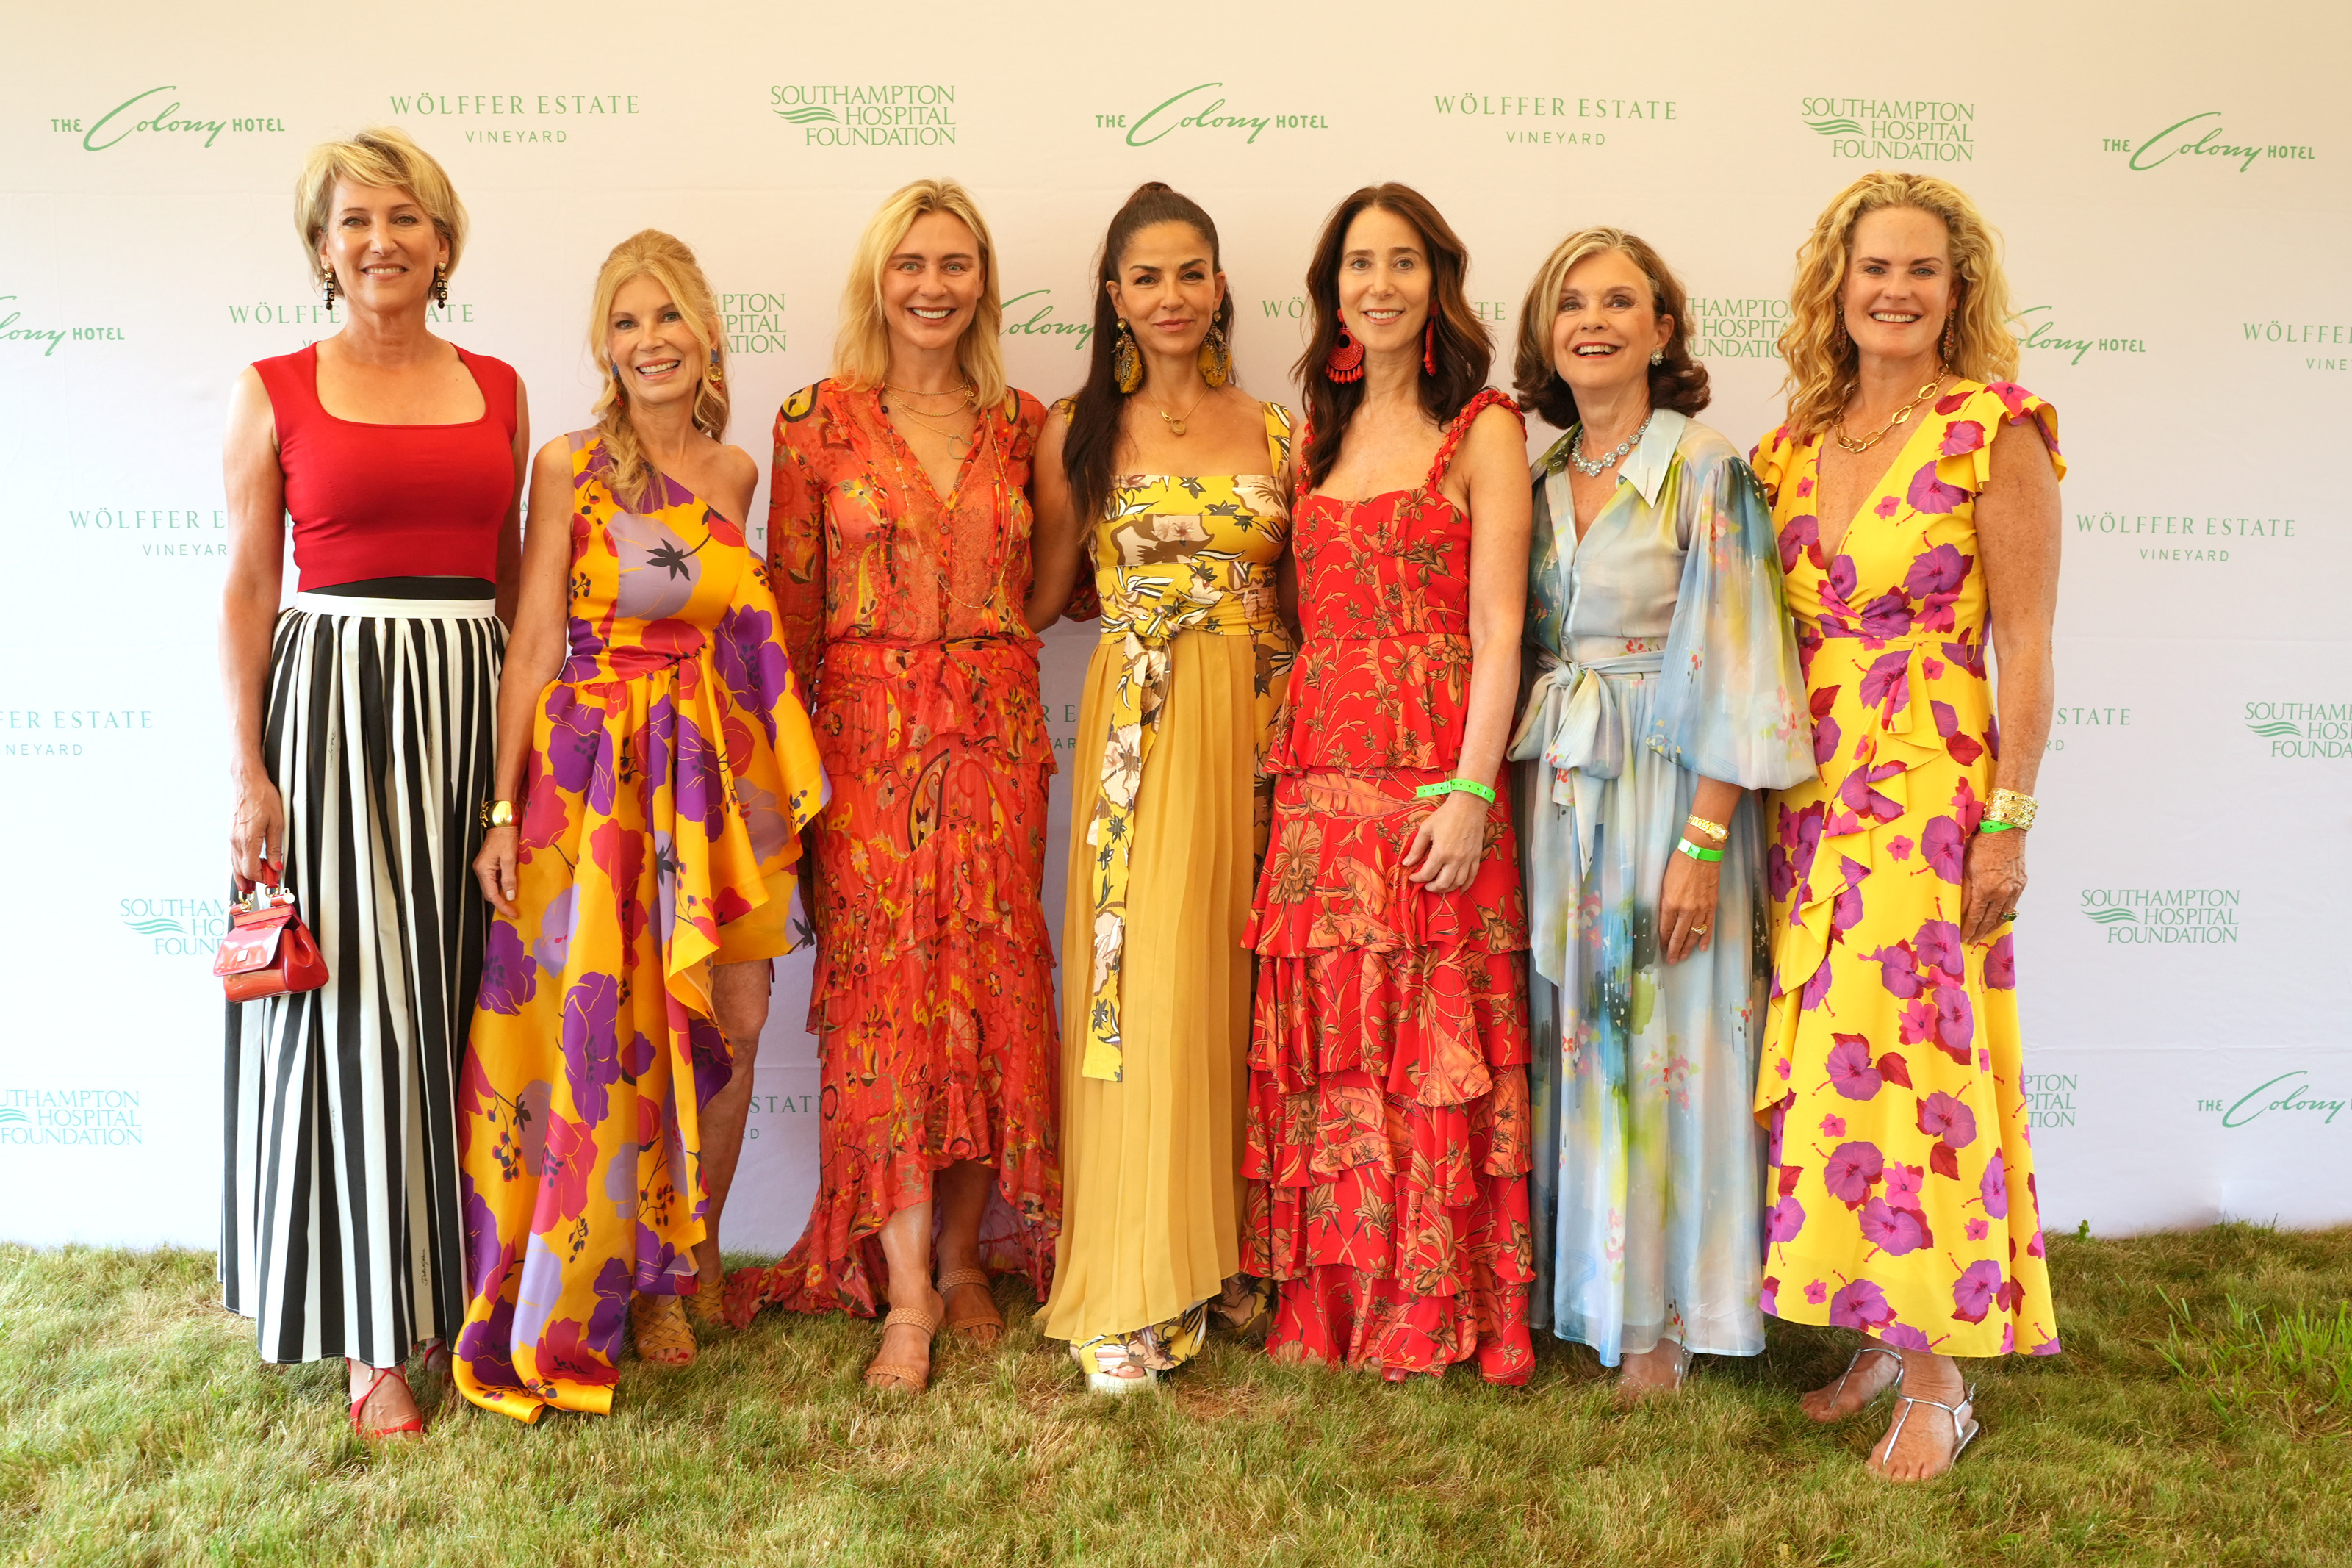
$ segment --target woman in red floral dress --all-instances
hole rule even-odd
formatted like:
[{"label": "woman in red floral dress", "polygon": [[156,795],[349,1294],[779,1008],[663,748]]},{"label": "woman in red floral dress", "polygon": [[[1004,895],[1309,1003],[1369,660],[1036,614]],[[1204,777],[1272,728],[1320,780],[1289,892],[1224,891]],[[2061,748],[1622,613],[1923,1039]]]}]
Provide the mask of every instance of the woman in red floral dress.
[{"label": "woman in red floral dress", "polygon": [[787,397],[777,420],[768,544],[774,586],[795,668],[814,673],[815,730],[835,795],[813,826],[816,961],[810,1013],[821,1052],[820,1186],[807,1232],[784,1260],[730,1280],[728,1313],[739,1323],[768,1301],[805,1311],[891,1309],[868,1384],[917,1390],[928,1383],[930,1337],[942,1321],[984,1345],[1002,1335],[989,1273],[1020,1274],[1041,1301],[1048,1295],[1061,1205],[1052,1065],[1058,1054],[1050,940],[1040,900],[1052,752],[1038,692],[1038,645],[1023,614],[1031,576],[1029,477],[1043,405],[1005,384],[997,346],[1002,312],[987,229],[966,192],[950,182],[917,181],[887,200],[863,237],[845,296],[835,376]]},{"label": "woman in red floral dress", "polygon": [[1307,279],[1318,331],[1299,370],[1310,413],[1294,523],[1303,631],[1287,722],[1268,763],[1277,779],[1273,837],[1248,937],[1261,959],[1254,1014],[1247,1152],[1253,1269],[1280,1282],[1270,1353],[1371,1367],[1394,1379],[1473,1359],[1490,1382],[1522,1384],[1533,1367],[1526,1302],[1532,1276],[1524,904],[1508,810],[1496,793],[1515,702],[1530,522],[1522,418],[1507,396],[1484,387],[1491,348],[1465,295],[1465,248],[1423,196],[1386,184],[1349,195],[1328,220]]}]

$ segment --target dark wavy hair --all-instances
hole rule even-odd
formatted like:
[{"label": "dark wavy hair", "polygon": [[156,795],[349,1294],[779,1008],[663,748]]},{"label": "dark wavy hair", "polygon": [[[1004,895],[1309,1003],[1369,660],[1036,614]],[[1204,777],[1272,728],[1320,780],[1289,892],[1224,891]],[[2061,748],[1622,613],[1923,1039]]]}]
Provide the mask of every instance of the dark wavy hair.
[{"label": "dark wavy hair", "polygon": [[1397,215],[1416,230],[1428,255],[1432,275],[1431,318],[1436,323],[1433,374],[1423,373],[1418,384],[1421,405],[1441,426],[1456,415],[1486,384],[1492,360],[1491,340],[1466,297],[1467,247],[1426,197],[1402,184],[1385,183],[1360,188],[1340,202],[1327,220],[1307,273],[1307,294],[1313,315],[1313,337],[1294,370],[1303,387],[1313,437],[1299,481],[1307,490],[1319,487],[1341,452],[1349,421],[1363,398],[1363,382],[1334,383],[1324,371],[1341,332],[1337,275],[1348,230],[1359,214],[1373,207]]},{"label": "dark wavy hair", "polygon": [[[1112,490],[1114,463],[1123,412],[1130,395],[1119,391],[1112,366],[1119,318],[1107,285],[1116,279],[1127,247],[1138,231],[1162,222],[1181,222],[1193,227],[1206,241],[1213,269],[1222,271],[1220,242],[1214,223],[1198,204],[1156,180],[1140,184],[1112,216],[1097,258],[1091,352],[1087,379],[1075,396],[1064,461],[1076,516],[1087,526],[1100,516]],[[1234,304],[1229,289],[1213,320],[1231,342]]]},{"label": "dark wavy hair", "polygon": [[1517,331],[1514,384],[1523,402],[1557,428],[1567,429],[1580,422],[1572,389],[1559,374],[1551,357],[1551,327],[1566,277],[1577,265],[1594,255],[1613,252],[1625,256],[1649,280],[1654,311],[1674,322],[1662,362],[1648,370],[1651,405],[1691,416],[1702,410],[1710,401],[1708,373],[1690,353],[1686,295],[1680,282],[1651,246],[1628,231],[1610,226],[1592,226],[1571,234],[1558,246],[1537,274],[1522,305]]}]

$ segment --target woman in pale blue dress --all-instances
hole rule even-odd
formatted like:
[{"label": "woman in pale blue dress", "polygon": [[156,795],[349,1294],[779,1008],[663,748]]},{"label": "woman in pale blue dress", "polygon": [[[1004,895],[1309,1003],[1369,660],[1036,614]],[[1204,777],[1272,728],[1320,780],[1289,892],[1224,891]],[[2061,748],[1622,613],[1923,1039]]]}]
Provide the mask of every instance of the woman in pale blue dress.
[{"label": "woman in pale blue dress", "polygon": [[1768,506],[1736,447],[1688,416],[1706,405],[1706,373],[1687,353],[1683,289],[1646,244],[1619,230],[1595,227],[1561,242],[1523,306],[1517,368],[1519,393],[1566,435],[1536,465],[1528,630],[1534,677],[1513,750],[1532,931],[1538,1327],[1595,1348],[1627,1395],[1678,1386],[1694,1353],[1751,1355],[1762,1350],[1759,1133],[1750,1110],[1769,960],[1756,790],[1790,786],[1814,773],[1811,735]]}]

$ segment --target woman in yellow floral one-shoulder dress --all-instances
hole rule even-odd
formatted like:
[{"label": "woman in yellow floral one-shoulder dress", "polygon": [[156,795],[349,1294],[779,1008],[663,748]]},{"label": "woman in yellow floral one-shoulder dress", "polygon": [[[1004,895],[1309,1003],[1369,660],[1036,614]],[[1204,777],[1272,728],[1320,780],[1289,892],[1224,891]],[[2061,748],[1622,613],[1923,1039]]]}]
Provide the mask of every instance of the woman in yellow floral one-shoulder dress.
[{"label": "woman in yellow floral one-shoulder dress", "polygon": [[[2056,413],[2011,380],[2019,356],[1991,235],[1961,192],[1924,175],[1872,174],[1848,187],[1823,215],[1803,252],[1783,353],[1790,366],[1790,420],[1759,445],[1752,465],[1771,502],[1811,710],[1819,778],[1775,795],[1768,817],[1776,972],[1755,1108],[1770,1134],[1763,1309],[1788,1320],[1857,1329],[1868,1338],[1843,1376],[1804,1402],[1815,1419],[1843,1418],[1897,1384],[1895,1419],[1869,1464],[1890,1479],[1941,1475],[1977,1433],[1972,1390],[1951,1358],[2059,1350],[2028,1137],[2013,942],[2033,781],[2052,711],[2050,644],[2059,542]],[[1988,632],[1999,647],[1999,703],[1988,674]]]}]

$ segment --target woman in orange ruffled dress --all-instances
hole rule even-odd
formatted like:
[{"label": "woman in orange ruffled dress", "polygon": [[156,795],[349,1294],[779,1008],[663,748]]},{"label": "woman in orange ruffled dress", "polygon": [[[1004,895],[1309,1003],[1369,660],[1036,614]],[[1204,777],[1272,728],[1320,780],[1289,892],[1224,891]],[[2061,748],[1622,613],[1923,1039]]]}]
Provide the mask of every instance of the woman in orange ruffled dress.
[{"label": "woman in orange ruffled dress", "polygon": [[1050,940],[1040,900],[1052,752],[1038,692],[1038,645],[1024,616],[1031,577],[1029,473],[1044,407],[1005,384],[998,346],[1002,310],[988,230],[967,193],[951,182],[919,181],[890,196],[866,228],[852,267],[833,377],[787,397],[777,419],[768,549],[795,664],[814,680],[816,729],[835,796],[814,828],[813,909],[819,948],[810,1010],[822,1070],[819,1191],[806,1233],[783,1261],[730,1280],[730,1315],[742,1322],[763,1303],[872,1315],[886,1296],[891,1309],[867,1381],[876,1387],[918,1390],[928,1384],[930,1339],[942,1321],[986,1345],[1002,1334],[990,1274],[1018,1273],[1042,1301],[1048,1293],[1061,1206],[1052,1066],[1057,1052]]},{"label": "woman in orange ruffled dress", "polygon": [[1531,517],[1521,416],[1505,395],[1483,387],[1492,351],[1464,291],[1465,248],[1426,198],[1400,184],[1357,191],[1328,219],[1307,278],[1317,332],[1300,368],[1309,410],[1293,531],[1304,637],[1292,676],[1288,721],[1268,761],[1276,780],[1273,838],[1248,937],[1258,954],[1244,1173],[1252,1180],[1251,1269],[1280,1282],[1271,1352],[1375,1368],[1392,1379],[1473,1360],[1490,1382],[1520,1384],[1533,1368],[1527,1297],[1532,1278],[1526,912],[1507,805],[1496,796],[1517,691]]}]

